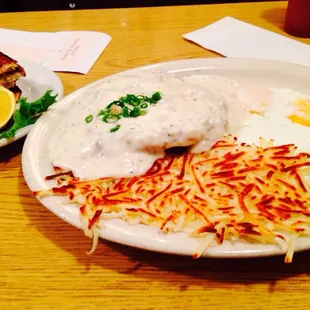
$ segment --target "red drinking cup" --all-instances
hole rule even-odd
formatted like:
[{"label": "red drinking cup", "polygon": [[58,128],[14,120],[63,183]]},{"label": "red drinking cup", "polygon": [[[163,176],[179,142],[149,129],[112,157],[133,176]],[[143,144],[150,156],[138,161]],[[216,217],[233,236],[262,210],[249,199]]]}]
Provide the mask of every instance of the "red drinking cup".
[{"label": "red drinking cup", "polygon": [[285,31],[291,35],[299,37],[310,38],[310,0],[289,0],[286,14],[285,27]]}]

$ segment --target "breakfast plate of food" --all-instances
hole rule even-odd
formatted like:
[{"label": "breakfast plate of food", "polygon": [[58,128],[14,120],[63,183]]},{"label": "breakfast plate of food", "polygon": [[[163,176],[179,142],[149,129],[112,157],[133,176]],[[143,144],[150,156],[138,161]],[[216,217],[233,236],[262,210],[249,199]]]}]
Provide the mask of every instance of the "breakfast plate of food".
[{"label": "breakfast plate of food", "polygon": [[62,219],[84,231],[94,241],[90,253],[94,251],[100,238],[148,250],[197,257],[252,257],[284,254],[286,263],[292,262],[294,252],[310,248],[310,92],[308,88],[310,68],[285,63],[260,60],[219,58],[180,60],[140,67],[112,75],[79,89],[52,106],[34,125],[25,142],[22,157],[23,173],[29,188],[44,206]]},{"label": "breakfast plate of food", "polygon": [[32,126],[40,116],[44,112],[55,102],[63,97],[63,86],[61,81],[56,74],[45,67],[28,61],[22,60],[17,61],[6,55],[0,52],[0,143],[0,147],[7,145],[27,135]]}]

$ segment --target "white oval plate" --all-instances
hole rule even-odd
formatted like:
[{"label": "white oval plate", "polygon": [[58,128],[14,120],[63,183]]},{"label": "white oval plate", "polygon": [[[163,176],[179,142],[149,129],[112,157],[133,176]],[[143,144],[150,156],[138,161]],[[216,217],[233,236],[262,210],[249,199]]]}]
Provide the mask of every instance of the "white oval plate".
[{"label": "white oval plate", "polygon": [[[179,75],[204,74],[222,75],[233,79],[239,82],[253,82],[272,87],[286,87],[305,93],[309,91],[310,68],[284,63],[258,60],[216,58],[218,59],[197,59],[174,61],[146,66],[118,73],[113,78],[123,75],[132,74],[142,75],[144,71],[175,73]],[[22,166],[25,179],[31,191],[53,187],[53,181],[46,182],[43,177],[54,173],[47,151],[47,142],[59,119],[68,109],[73,101],[77,99],[83,94],[99,87],[101,83],[108,81],[111,77],[107,77],[82,88],[67,96],[62,100],[54,105],[52,109],[40,118],[27,137],[22,154]],[[166,234],[153,227],[141,225],[131,225],[121,220],[109,220],[104,222],[100,234],[102,238],[119,243],[144,249],[167,253],[171,253],[183,255],[193,255],[199,242],[183,233],[172,233]],[[218,245],[207,250],[203,256],[224,257],[252,257],[285,254],[285,249],[273,245],[251,244],[241,241],[229,242],[225,241],[222,245]],[[75,206],[64,205],[63,200],[58,197],[48,197],[39,200],[45,207],[65,221],[81,229],[81,223],[79,217],[79,209]],[[300,238],[297,244],[296,251],[310,249],[310,238]]]},{"label": "white oval plate", "polygon": [[[24,68],[26,73],[26,77],[20,78],[17,82],[18,87],[22,90],[22,97],[26,97],[30,103],[31,102],[34,101],[44,95],[47,90],[53,90],[52,94],[58,94],[57,101],[63,98],[63,85],[61,81],[57,75],[52,71],[46,67],[42,66],[38,64],[23,60],[17,62]],[[0,147],[2,147],[20,139],[28,134],[33,125],[28,126],[18,130],[13,138],[9,139],[0,139]]]}]

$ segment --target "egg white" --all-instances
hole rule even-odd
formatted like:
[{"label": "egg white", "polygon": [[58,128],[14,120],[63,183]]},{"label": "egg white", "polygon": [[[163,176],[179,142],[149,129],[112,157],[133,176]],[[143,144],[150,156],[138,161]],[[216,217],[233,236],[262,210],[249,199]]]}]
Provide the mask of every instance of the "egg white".
[{"label": "egg white", "polygon": [[[292,113],[298,114],[298,111],[294,111],[294,106],[293,104],[296,100],[310,97],[308,96],[290,89],[268,89],[260,87],[255,89],[249,88],[240,92],[240,99],[245,102],[249,106],[247,117],[245,117],[243,124],[239,131],[236,135],[239,141],[251,144],[253,143],[258,144],[261,137],[267,140],[274,140],[274,145],[280,145],[293,143],[298,147],[300,151],[306,152],[310,152],[310,127],[305,126],[297,123],[293,123],[288,117]],[[250,112],[251,110],[255,110],[261,114],[259,114]]]}]

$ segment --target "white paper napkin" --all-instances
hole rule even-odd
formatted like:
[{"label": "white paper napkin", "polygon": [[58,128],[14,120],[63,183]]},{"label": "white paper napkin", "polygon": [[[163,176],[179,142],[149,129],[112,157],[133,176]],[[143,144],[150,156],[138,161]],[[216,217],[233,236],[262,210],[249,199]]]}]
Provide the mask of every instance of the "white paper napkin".
[{"label": "white paper napkin", "polygon": [[183,37],[198,44],[207,49],[214,51],[227,57],[264,59],[269,60],[275,60],[310,66],[310,46],[306,44],[297,41],[261,28],[238,20],[230,17],[226,17],[210,25],[195,31],[183,35]]},{"label": "white paper napkin", "polygon": [[38,63],[46,66],[55,71],[60,71],[75,72],[87,74],[100,55],[110,42],[111,38],[109,35],[101,32],[80,31],[48,32],[29,32],[5,29],[0,29],[0,51],[17,60],[26,60]]}]

